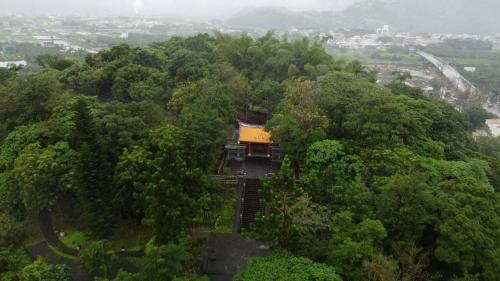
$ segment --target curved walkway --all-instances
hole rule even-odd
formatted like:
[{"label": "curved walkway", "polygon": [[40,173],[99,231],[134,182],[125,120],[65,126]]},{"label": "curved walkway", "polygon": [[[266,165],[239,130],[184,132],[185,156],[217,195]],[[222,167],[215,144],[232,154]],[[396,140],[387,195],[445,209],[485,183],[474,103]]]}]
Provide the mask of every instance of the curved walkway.
[{"label": "curved walkway", "polygon": [[232,280],[235,274],[241,272],[251,258],[268,255],[272,243],[264,243],[248,238],[242,237],[238,234],[211,233],[207,242],[207,256],[202,267],[204,273],[208,275],[210,281],[228,281]]},{"label": "curved walkway", "polygon": [[42,210],[44,211],[40,211],[39,216],[40,229],[46,241],[56,248],[61,252],[68,255],[74,256],[78,256],[79,252],[77,249],[74,249],[67,246],[61,241],[55,232],[53,226],[50,214],[47,210]]},{"label": "curved walkway", "polygon": [[91,281],[92,279],[85,271],[82,266],[80,261],[77,259],[72,259],[65,257],[53,252],[46,241],[44,241],[37,244],[31,246],[25,247],[30,256],[33,260],[39,257],[43,257],[45,261],[51,264],[62,264],[66,265],[69,269],[74,281]]},{"label": "curved walkway", "polygon": [[[43,257],[48,263],[55,264],[64,264],[69,267],[74,281],[91,281],[92,279],[84,270],[78,257],[79,253],[79,250],[71,248],[63,243],[55,232],[53,226],[49,210],[44,210],[39,212],[39,223],[41,231],[44,237],[45,241],[39,243],[31,246],[27,246],[26,248],[30,256],[33,260],[39,257]],[[133,272],[137,270],[136,266],[129,262],[128,259],[132,257],[139,258],[144,256],[144,250],[132,251],[127,250],[125,251],[117,251],[116,254],[119,258],[117,262],[113,267],[113,275],[117,274],[120,269],[123,269],[129,272]],[[61,255],[53,251],[50,246],[51,246],[61,253],[74,258],[69,258]]]},{"label": "curved walkway", "polygon": [[[39,212],[39,221],[41,230],[44,237],[48,243],[57,248],[57,250],[65,254],[77,257],[79,253],[79,250],[71,248],[66,245],[60,240],[58,236],[55,232],[53,226],[51,217],[49,211],[44,210]],[[140,257],[144,256],[144,251],[140,250],[134,251],[127,250],[125,251],[117,251],[116,253],[118,257],[123,258],[136,257]]]}]

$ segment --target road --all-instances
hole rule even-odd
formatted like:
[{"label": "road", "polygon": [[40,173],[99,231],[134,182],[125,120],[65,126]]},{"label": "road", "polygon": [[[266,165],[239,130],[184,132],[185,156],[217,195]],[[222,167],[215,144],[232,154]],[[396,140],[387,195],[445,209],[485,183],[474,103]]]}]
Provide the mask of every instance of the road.
[{"label": "road", "polygon": [[[480,95],[481,93],[478,88],[469,81],[452,66],[443,62],[435,56],[426,52],[417,49],[416,53],[434,65],[456,88],[462,92],[465,92],[469,91],[474,94]],[[489,112],[494,114],[500,116],[500,104],[492,104],[484,103],[483,108]]]},{"label": "road", "polygon": [[454,68],[448,64],[444,63],[438,58],[433,55],[417,49],[416,53],[431,63],[437,68],[438,68],[443,75],[451,82],[456,86],[456,88],[463,92],[472,91],[470,92],[479,94],[480,92],[475,86],[464,77]]}]

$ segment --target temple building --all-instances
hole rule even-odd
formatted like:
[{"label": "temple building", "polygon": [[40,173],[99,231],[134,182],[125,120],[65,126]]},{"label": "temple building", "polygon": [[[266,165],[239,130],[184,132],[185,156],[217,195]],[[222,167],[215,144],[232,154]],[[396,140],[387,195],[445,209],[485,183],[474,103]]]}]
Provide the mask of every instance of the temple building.
[{"label": "temple building", "polygon": [[227,144],[225,147],[227,154],[227,160],[244,160],[247,158],[268,158],[278,162],[282,161],[283,155],[283,150],[273,143],[271,139],[271,133],[265,130],[265,126],[245,123],[240,121],[239,120],[234,143]]},{"label": "temple building", "polygon": [[235,231],[239,231],[244,228],[248,228],[254,220],[256,215],[264,211],[260,203],[261,196],[259,190],[261,187],[261,179],[265,178],[269,179],[280,170],[281,164],[284,157],[284,151],[273,141],[271,132],[267,131],[264,125],[251,124],[239,121],[233,133],[225,147],[225,153],[218,170],[220,174],[229,174],[237,177],[238,181],[238,192],[237,215],[235,226]]}]

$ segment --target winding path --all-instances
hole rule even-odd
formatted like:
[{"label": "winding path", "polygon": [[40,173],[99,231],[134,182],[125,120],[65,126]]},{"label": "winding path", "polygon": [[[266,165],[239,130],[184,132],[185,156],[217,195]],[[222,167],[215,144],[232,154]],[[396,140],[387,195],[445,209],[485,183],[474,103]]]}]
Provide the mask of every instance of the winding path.
[{"label": "winding path", "polygon": [[[26,248],[32,259],[36,259],[38,257],[43,257],[48,263],[55,264],[64,264],[69,267],[74,281],[88,281],[92,280],[83,268],[78,257],[79,251],[65,245],[58,237],[54,230],[49,210],[44,210],[39,212],[39,222],[41,231],[44,237],[45,241],[39,243],[34,245],[28,246]],[[142,249],[138,251],[119,251],[115,253],[119,258],[117,262],[113,267],[113,274],[116,274],[121,268],[129,272],[134,272],[137,270],[136,266],[129,262],[128,259],[132,257],[139,258],[144,256],[144,252]],[[62,256],[58,253],[54,252],[51,247],[55,248],[59,252],[69,257]]]}]

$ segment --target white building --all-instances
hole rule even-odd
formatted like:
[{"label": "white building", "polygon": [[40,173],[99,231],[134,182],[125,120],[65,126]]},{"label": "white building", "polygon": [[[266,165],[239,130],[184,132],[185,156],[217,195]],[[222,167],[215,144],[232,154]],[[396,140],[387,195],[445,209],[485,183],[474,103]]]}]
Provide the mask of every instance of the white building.
[{"label": "white building", "polygon": [[0,61],[0,68],[4,68],[19,67],[23,67],[27,66],[27,62],[24,60],[18,60],[16,61]]},{"label": "white building", "polygon": [[434,88],[431,86],[427,86],[423,88],[423,90],[426,94],[430,94],[430,93],[434,92]]},{"label": "white building", "polygon": [[488,119],[487,118],[486,123],[492,136],[496,137],[500,136],[500,119]]},{"label": "white building", "polygon": [[388,36],[389,34],[389,25],[385,25],[381,28],[377,28],[377,31],[376,32],[377,36],[381,37]]},{"label": "white building", "polygon": [[474,72],[478,69],[475,67],[466,66],[465,68],[464,66],[464,70],[467,72],[473,73]]},{"label": "white building", "polygon": [[69,45],[68,43],[64,41],[60,38],[55,36],[34,36],[35,39],[39,40],[42,47],[47,48],[63,48]]}]

